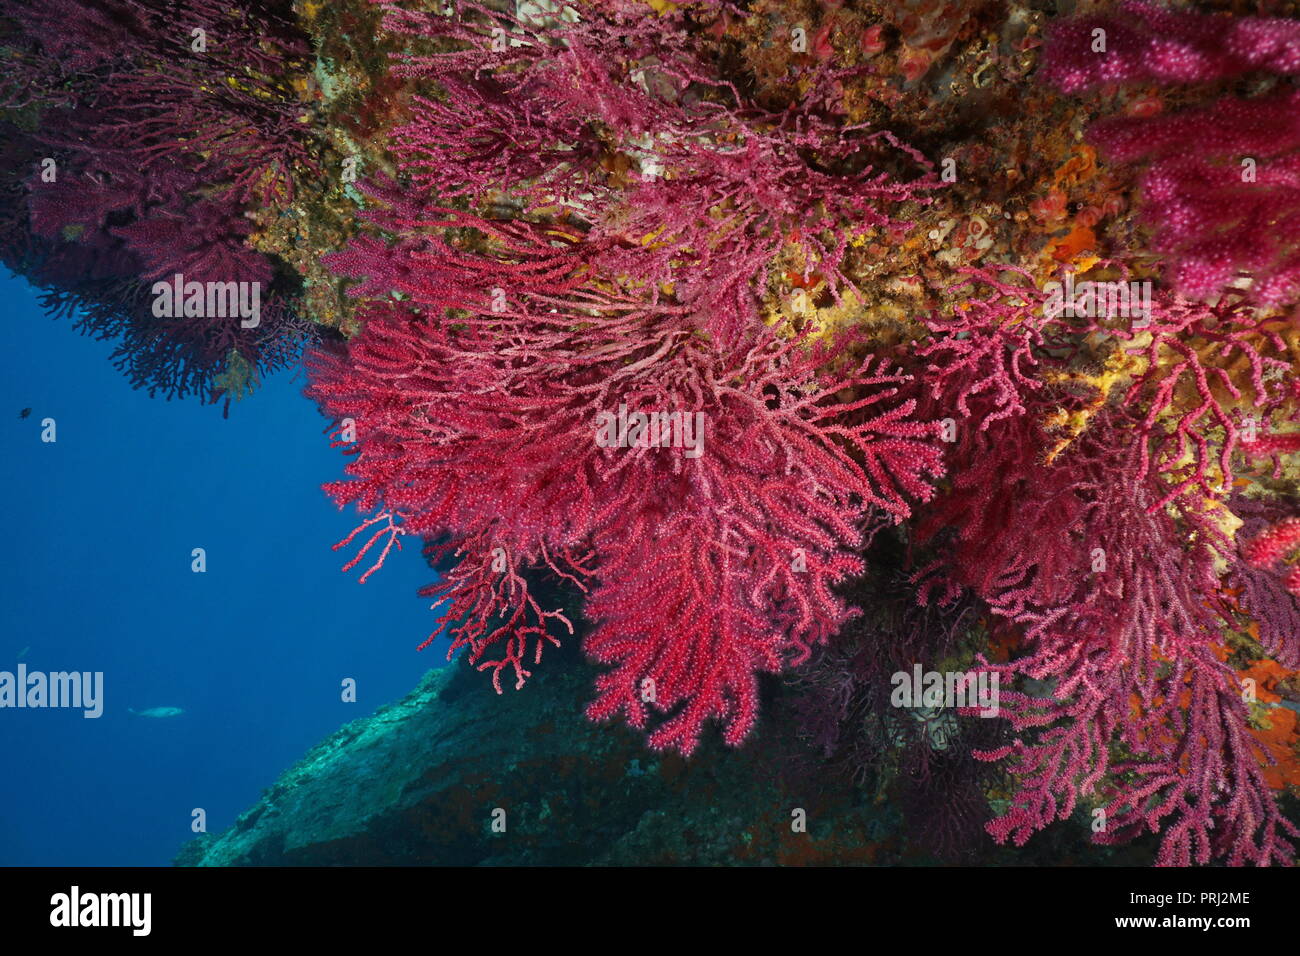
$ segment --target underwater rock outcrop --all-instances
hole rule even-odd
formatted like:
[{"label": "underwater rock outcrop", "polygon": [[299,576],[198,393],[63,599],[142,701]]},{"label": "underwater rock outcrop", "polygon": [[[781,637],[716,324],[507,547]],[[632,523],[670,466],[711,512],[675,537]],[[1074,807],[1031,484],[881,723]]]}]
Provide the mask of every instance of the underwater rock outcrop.
[{"label": "underwater rock outcrop", "polygon": [[[886,807],[850,807],[842,794],[797,796],[778,779],[782,754],[767,745],[730,751],[714,743],[690,758],[647,753],[642,738],[626,728],[596,726],[583,718],[580,702],[590,688],[591,674],[574,653],[566,666],[544,668],[526,691],[501,697],[482,693],[481,679],[464,665],[432,670],[407,697],[345,727],[316,746],[225,832],[193,841],[177,857],[178,866],[447,864],[451,865],[751,863],[872,863],[898,859],[897,820]],[[808,810],[808,833],[792,832],[792,812]]]},{"label": "underwater rock outcrop", "polygon": [[[624,726],[592,724],[580,707],[598,672],[578,652],[577,642],[566,642],[521,692],[499,696],[483,692],[482,679],[461,661],[429,672],[406,697],[345,726],[312,749],[224,832],[201,836],[184,847],[174,862],[182,866],[368,865],[713,865],[967,863],[1146,864],[1155,850],[1151,837],[1120,848],[1093,846],[1087,813],[1042,835],[1027,848],[997,847],[974,827],[976,840],[935,849],[931,831],[949,827],[949,782],[933,767],[945,754],[930,755],[932,791],[886,770],[844,764],[853,757],[793,729],[807,725],[808,711],[822,705],[818,691],[772,680],[764,686],[764,721],[746,745],[734,749],[712,736],[689,758],[646,751],[642,735]],[[926,805],[914,823],[905,816],[918,794]],[[961,761],[968,756],[954,746],[947,752]]]},{"label": "underwater rock outcrop", "polygon": [[[564,666],[544,669],[527,691],[500,698],[482,692],[481,681],[466,667],[432,670],[407,697],[346,726],[313,748],[226,831],[189,842],[174,861],[183,866],[365,865],[457,865],[882,864],[925,860],[901,834],[898,812],[842,785],[824,792],[808,778],[802,787],[784,773],[798,748],[761,739],[738,751],[711,742],[690,758],[647,753],[641,737],[624,727],[600,727],[585,720],[578,704],[589,689],[592,675],[576,656]],[[1078,862],[1105,863],[1107,850],[1087,846],[1080,827]],[[1011,863],[1023,855],[985,845],[985,853]],[[799,808],[807,812],[807,833],[793,830]]]}]

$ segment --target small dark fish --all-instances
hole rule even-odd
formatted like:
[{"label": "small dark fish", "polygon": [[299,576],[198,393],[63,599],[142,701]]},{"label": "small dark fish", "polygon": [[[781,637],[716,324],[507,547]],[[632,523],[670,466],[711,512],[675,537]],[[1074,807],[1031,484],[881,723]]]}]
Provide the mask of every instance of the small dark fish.
[{"label": "small dark fish", "polygon": [[21,410],[19,416],[22,420],[30,416],[32,412],[32,408],[28,407]]}]

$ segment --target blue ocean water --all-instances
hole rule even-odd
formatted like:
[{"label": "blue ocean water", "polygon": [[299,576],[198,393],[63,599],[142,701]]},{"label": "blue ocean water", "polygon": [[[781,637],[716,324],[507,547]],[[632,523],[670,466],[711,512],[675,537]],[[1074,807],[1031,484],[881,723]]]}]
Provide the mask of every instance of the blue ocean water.
[{"label": "blue ocean water", "polygon": [[[0,500],[4,501],[0,581],[0,671],[30,670],[104,673],[104,714],[88,720],[77,710],[0,708],[0,865],[165,865],[191,834],[192,810],[203,808],[211,833],[224,828],[310,746],[340,726],[409,691],[428,668],[444,664],[446,641],[416,653],[436,617],[414,590],[433,579],[417,548],[407,546],[363,585],[339,571],[347,556],[330,548],[358,522],[326,499],[319,485],[340,476],[344,457],[328,447],[324,420],[302,395],[302,374],[279,372],[222,420],[220,406],[158,399],[133,390],[107,359],[113,345],[82,337],[66,322],[47,319],[26,282],[2,275],[0,289],[8,332],[0,381]],[[155,707],[183,708],[180,716],[152,720],[129,713]],[[56,420],[57,442],[41,442],[42,419]],[[193,548],[206,549],[207,572],[191,571]],[[342,702],[343,679],[357,681],[357,703]]]}]

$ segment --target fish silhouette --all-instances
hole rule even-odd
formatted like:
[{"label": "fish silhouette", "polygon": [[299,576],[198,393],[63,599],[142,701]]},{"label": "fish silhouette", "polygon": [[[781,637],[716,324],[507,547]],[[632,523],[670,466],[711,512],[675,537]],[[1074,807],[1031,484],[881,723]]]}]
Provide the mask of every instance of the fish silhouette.
[{"label": "fish silhouette", "polygon": [[179,716],[185,712],[182,708],[165,706],[151,708],[138,712],[128,707],[128,712],[136,716],[158,719]]}]

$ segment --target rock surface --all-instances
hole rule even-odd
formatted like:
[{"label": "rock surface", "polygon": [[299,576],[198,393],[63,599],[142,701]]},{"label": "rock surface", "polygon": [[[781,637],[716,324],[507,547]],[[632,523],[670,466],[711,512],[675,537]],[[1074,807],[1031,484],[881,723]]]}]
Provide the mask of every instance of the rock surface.
[{"label": "rock surface", "polygon": [[[429,673],[406,698],[347,725],[314,748],[226,832],[190,842],[175,861],[182,865],[572,864],[764,863],[816,861],[869,862],[878,856],[887,826],[883,810],[863,811],[846,833],[842,808],[832,834],[813,808],[814,797],[794,794],[781,779],[779,753],[758,739],[736,752],[713,743],[690,760],[649,753],[640,736],[621,727],[592,725],[582,715],[581,702],[590,689],[591,670],[572,654],[559,653],[543,664],[523,690],[497,696],[482,676],[460,662]],[[793,808],[808,809],[808,833],[790,832]],[[494,810],[504,810],[504,832],[493,832]]]},{"label": "rock surface", "polygon": [[[908,844],[897,812],[850,783],[811,772],[801,745],[781,730],[790,726],[780,684],[770,685],[761,731],[736,751],[710,739],[690,760],[648,752],[642,736],[621,726],[594,726],[581,715],[594,672],[570,645],[548,657],[523,689],[496,696],[486,678],[460,661],[429,673],[406,698],[345,726],[309,752],[225,832],[191,841],[178,855],[177,865],[457,865],[886,864],[931,862]],[[1057,840],[1039,841],[1039,855],[1053,862],[1113,862],[1075,836],[1076,827],[1066,824],[1070,847]],[[1030,863],[1024,852],[993,847],[990,841],[971,862]],[[797,809],[806,811],[806,833],[792,827]],[[504,832],[493,831],[494,818],[504,822]]]}]

